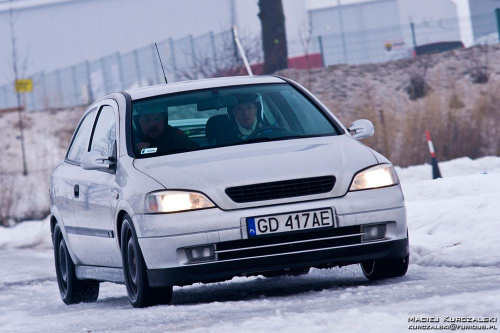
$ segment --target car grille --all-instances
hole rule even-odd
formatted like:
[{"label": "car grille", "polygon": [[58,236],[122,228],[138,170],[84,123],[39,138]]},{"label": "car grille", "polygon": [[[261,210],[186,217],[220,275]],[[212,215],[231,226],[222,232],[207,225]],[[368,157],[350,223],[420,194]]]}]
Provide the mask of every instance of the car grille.
[{"label": "car grille", "polygon": [[360,226],[345,227],[329,229],[325,229],[303,232],[296,232],[280,234],[258,238],[233,241],[223,242],[216,244],[216,250],[217,260],[221,260],[240,259],[270,255],[274,255],[318,249],[332,248],[350,245],[361,244],[361,236],[362,234]]},{"label": "car grille", "polygon": [[249,185],[227,188],[225,192],[234,202],[241,203],[285,198],[309,195],[329,192],[333,189],[335,182],[335,176],[324,176],[322,177],[307,178],[264,183]]}]

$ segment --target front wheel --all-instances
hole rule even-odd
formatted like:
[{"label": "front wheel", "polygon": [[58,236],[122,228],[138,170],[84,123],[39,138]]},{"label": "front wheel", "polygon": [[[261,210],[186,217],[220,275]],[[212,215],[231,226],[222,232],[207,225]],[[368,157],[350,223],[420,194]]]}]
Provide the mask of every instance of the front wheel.
[{"label": "front wheel", "polygon": [[55,266],[58,285],[61,297],[65,304],[74,304],[82,302],[94,302],[98,299],[99,291],[99,281],[91,280],[78,280],[75,271],[75,266],[71,258],[61,230],[57,223],[54,228],[53,236],[54,252]]},{"label": "front wheel", "polygon": [[361,267],[364,274],[369,280],[378,280],[382,279],[398,277],[403,276],[407,273],[409,262],[409,253],[405,257],[401,258],[394,259],[376,260],[369,261],[361,263]]},{"label": "front wheel", "polygon": [[121,237],[121,250],[125,281],[128,297],[130,302],[134,307],[139,308],[162,304],[169,304],[172,298],[172,287],[150,288],[147,276],[147,268],[138,243],[136,234],[131,220],[129,216],[125,216],[122,226]]}]

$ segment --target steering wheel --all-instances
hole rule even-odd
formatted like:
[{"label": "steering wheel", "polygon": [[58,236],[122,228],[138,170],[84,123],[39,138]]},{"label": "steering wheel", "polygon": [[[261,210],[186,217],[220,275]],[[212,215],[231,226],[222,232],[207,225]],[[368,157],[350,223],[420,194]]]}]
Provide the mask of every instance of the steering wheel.
[{"label": "steering wheel", "polygon": [[264,127],[256,129],[252,134],[248,136],[247,140],[253,139],[257,138],[262,137],[266,134],[267,134],[272,138],[279,137],[286,133],[294,133],[281,126],[264,126]]}]

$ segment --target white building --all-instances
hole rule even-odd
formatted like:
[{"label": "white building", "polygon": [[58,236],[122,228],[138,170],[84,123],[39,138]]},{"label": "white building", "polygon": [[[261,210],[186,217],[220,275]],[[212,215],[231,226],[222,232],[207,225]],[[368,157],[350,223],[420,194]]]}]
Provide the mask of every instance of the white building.
[{"label": "white building", "polygon": [[[500,0],[468,0],[468,7],[470,14],[471,18],[470,23],[471,32],[473,41],[476,41],[481,38],[496,33],[498,34],[499,24],[496,17],[495,12],[496,9],[500,9]],[[496,42],[499,42],[497,38]]]},{"label": "white building", "polygon": [[[334,6],[315,8],[309,10],[313,26],[314,35],[322,36],[325,61],[327,65],[338,63],[349,63],[353,64],[386,61],[408,56],[415,45],[420,45],[443,41],[456,41],[461,39],[456,4],[450,0],[391,0],[341,1],[337,0]],[[325,5],[333,2],[324,0]]]}]

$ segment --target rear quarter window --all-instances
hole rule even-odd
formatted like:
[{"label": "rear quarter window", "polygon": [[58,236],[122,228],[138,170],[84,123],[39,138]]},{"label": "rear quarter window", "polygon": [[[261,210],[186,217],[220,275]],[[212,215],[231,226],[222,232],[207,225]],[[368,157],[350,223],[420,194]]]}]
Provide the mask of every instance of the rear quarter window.
[{"label": "rear quarter window", "polygon": [[79,163],[83,154],[88,151],[90,137],[95,119],[96,113],[96,109],[87,114],[81,122],[75,133],[67,154],[66,157],[69,160]]}]

